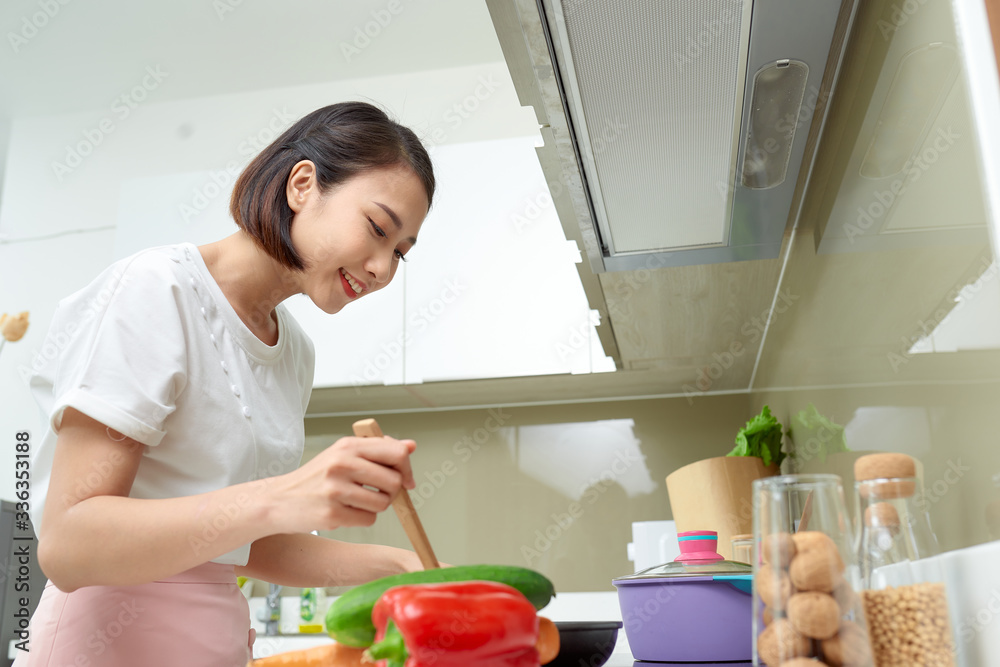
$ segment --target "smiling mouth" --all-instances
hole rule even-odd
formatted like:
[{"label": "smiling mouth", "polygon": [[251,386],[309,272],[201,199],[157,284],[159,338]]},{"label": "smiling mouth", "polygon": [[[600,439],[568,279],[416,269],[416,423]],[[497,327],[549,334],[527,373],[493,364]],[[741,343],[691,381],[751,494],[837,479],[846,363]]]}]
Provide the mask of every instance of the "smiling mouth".
[{"label": "smiling mouth", "polygon": [[341,269],[340,271],[343,282],[345,282],[353,292],[352,297],[359,295],[364,291],[363,285],[359,283],[349,274],[345,270]]}]

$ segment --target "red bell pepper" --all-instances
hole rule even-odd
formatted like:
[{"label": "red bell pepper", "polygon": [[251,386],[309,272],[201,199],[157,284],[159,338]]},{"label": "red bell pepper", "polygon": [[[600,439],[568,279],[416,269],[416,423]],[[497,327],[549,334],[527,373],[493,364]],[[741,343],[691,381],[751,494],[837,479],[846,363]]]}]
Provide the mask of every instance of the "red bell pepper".
[{"label": "red bell pepper", "polygon": [[539,622],[533,605],[517,590],[505,584],[485,581],[467,581],[450,583],[403,585],[388,589],[375,604],[371,618],[376,629],[376,642],[368,651],[369,658],[387,661],[387,667],[458,667],[539,667],[539,656],[535,647],[539,631]]}]

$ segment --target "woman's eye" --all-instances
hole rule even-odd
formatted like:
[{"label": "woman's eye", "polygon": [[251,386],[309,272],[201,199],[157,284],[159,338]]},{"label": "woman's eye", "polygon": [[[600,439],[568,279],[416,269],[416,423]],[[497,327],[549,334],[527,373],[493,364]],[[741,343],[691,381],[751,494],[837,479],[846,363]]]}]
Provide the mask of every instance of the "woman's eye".
[{"label": "woman's eye", "polygon": [[386,233],[370,218],[367,218],[376,233],[382,237],[387,237]]},{"label": "woman's eye", "polygon": [[408,261],[403,253],[396,249],[395,253],[396,257],[400,260],[405,262]]}]

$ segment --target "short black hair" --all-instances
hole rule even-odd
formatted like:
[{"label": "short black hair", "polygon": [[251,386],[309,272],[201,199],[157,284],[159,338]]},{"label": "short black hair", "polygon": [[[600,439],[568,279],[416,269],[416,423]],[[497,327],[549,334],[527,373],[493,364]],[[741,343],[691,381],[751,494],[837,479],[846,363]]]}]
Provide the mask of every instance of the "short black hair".
[{"label": "short black hair", "polygon": [[314,162],[319,189],[323,193],[361,173],[375,169],[400,165],[409,167],[424,184],[429,208],[436,188],[431,160],[425,148],[412,130],[392,120],[383,110],[365,102],[343,102],[320,108],[297,121],[251,161],[236,180],[230,202],[230,212],[237,225],[244,231],[269,255],[285,266],[300,270],[304,269],[304,263],[292,244],[290,227],[294,214],[287,202],[286,185],[294,165],[303,160]]}]

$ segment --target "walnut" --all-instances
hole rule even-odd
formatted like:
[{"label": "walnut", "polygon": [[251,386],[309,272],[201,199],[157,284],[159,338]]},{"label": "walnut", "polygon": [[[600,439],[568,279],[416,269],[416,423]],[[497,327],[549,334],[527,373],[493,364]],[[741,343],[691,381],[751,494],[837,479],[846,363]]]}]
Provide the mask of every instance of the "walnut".
[{"label": "walnut", "polygon": [[788,568],[790,562],[795,555],[796,547],[791,534],[783,532],[770,534],[762,540],[760,548],[763,561],[769,564],[778,566],[782,568]]},{"label": "walnut", "polygon": [[789,600],[787,607],[788,619],[796,630],[804,636],[819,639],[827,639],[834,636],[838,631],[840,623],[840,608],[832,596],[824,593],[814,592],[802,592],[794,594]]},{"label": "walnut", "polygon": [[788,660],[796,657],[809,655],[813,643],[795,630],[787,619],[777,619],[757,637],[757,653],[766,664],[774,666],[781,665],[783,660]]},{"label": "walnut", "polygon": [[840,608],[842,614],[846,614],[853,613],[858,614],[862,613],[863,605],[861,598],[848,581],[841,577],[835,584],[832,593]]},{"label": "walnut", "polygon": [[777,611],[783,610],[794,591],[788,574],[782,570],[778,570],[769,566],[764,566],[758,570],[756,577],[756,586],[757,594],[766,606]]},{"label": "walnut", "polygon": [[866,508],[864,514],[864,522],[866,526],[887,528],[894,535],[899,532],[900,524],[900,520],[898,512],[894,506],[886,502],[879,502],[871,505]]},{"label": "walnut", "polygon": [[804,591],[818,591],[829,593],[833,591],[835,585],[839,580],[846,566],[831,539],[828,544],[818,539],[810,548],[797,553],[790,566],[789,573],[792,583],[797,590]]},{"label": "walnut", "polygon": [[29,324],[29,312],[25,311],[15,316],[6,314],[0,314],[0,336],[10,342],[16,342],[24,336]]},{"label": "walnut", "polygon": [[835,667],[860,667],[870,663],[871,657],[868,635],[862,627],[851,621],[845,621],[841,624],[837,636],[821,641],[821,646],[824,658],[829,664]]},{"label": "walnut", "polygon": [[839,558],[839,550],[836,544],[830,536],[823,532],[817,531],[806,531],[793,534],[793,540],[796,547],[797,555],[807,552],[816,551],[822,551],[837,555]]}]

